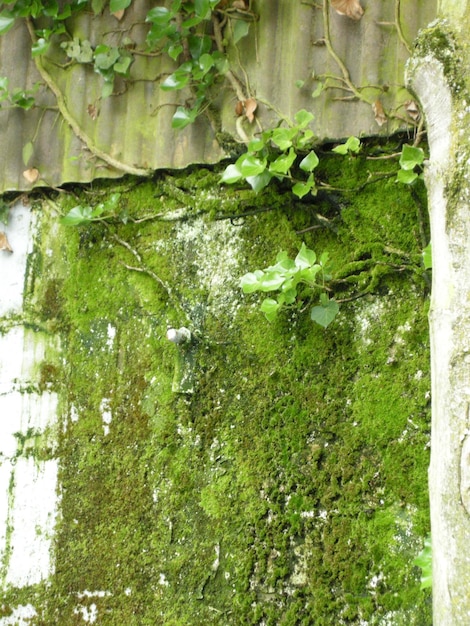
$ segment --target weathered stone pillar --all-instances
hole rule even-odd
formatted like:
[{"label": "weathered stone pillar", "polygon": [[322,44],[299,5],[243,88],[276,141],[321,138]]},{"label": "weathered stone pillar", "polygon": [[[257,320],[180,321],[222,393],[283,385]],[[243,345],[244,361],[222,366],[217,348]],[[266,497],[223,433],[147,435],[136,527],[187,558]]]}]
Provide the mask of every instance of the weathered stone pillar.
[{"label": "weathered stone pillar", "polygon": [[466,2],[453,2],[449,0],[441,3],[440,13],[450,19],[436,21],[421,33],[416,51],[408,69],[409,82],[421,102],[426,117],[430,150],[430,159],[426,169],[426,183],[428,188],[433,257],[433,280],[430,322],[432,370],[432,422],[431,459],[429,473],[433,559],[433,622],[435,626],[453,626],[470,623],[470,316],[470,145],[469,141],[470,101],[468,70],[470,63],[468,48],[468,23],[470,11]]}]

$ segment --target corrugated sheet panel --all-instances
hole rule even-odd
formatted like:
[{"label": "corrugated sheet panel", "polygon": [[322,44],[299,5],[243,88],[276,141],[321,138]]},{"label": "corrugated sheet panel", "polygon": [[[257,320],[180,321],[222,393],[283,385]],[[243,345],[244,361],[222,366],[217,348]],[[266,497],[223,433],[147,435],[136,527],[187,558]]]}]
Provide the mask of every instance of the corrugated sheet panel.
[{"label": "corrugated sheet panel", "polygon": [[[35,98],[41,106],[27,112],[2,105],[0,112],[0,190],[26,190],[36,185],[58,186],[67,182],[85,182],[99,176],[122,176],[121,164],[129,171],[137,173],[166,168],[182,168],[193,163],[216,163],[227,155],[223,138],[227,132],[239,141],[240,131],[250,134],[277,121],[279,112],[290,119],[302,107],[316,114],[312,127],[319,140],[338,139],[353,135],[387,135],[405,124],[389,115],[394,112],[406,119],[403,103],[411,98],[402,86],[404,65],[409,54],[395,27],[397,0],[361,0],[365,12],[362,20],[354,21],[329,10],[330,41],[334,54],[343,62],[351,80],[367,101],[352,99],[344,74],[325,42],[325,21],[320,0],[316,3],[298,0],[252,1],[252,11],[259,18],[251,23],[249,35],[229,51],[232,67],[243,83],[244,95],[258,100],[257,122],[251,126],[245,121],[237,131],[235,109],[237,98],[227,83],[221,87],[213,105],[219,129],[204,116],[182,131],[171,129],[171,121],[176,105],[185,103],[189,93],[161,91],[160,83],[174,68],[160,56],[136,55],[129,82],[118,81],[115,86],[116,95],[100,101],[102,78],[88,66],[74,64],[64,65],[66,58],[58,46],[43,61],[44,67],[65,98],[63,102],[75,127],[75,133],[58,111],[56,98],[43,83]],[[85,12],[69,26],[69,32],[96,45],[105,38],[106,43],[118,45],[125,33],[138,43],[145,42],[146,27],[144,21],[148,9],[160,3],[135,0],[120,23],[112,14],[99,19]],[[19,23],[0,39],[0,76],[9,76],[11,87],[28,88],[41,79],[30,56],[31,40],[25,24]],[[403,36],[411,44],[419,28],[430,22],[436,16],[436,0],[400,0]],[[377,124],[371,104],[379,99],[389,117],[383,127]],[[116,161],[117,167],[111,167],[87,150],[87,142]],[[249,19],[248,15],[233,12],[223,33],[229,38],[234,19]],[[37,167],[40,179],[33,183],[26,181],[23,171]],[[311,96],[325,80],[328,87],[318,98]],[[33,153],[24,155],[23,147],[32,143]]]}]

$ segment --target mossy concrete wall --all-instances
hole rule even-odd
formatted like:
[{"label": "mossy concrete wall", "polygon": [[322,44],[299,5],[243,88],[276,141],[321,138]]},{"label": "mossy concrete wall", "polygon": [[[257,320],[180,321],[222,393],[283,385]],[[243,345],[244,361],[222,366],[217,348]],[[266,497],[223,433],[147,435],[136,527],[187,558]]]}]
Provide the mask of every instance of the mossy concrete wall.
[{"label": "mossy concrete wall", "polygon": [[[131,180],[72,189],[35,205],[32,210],[42,223],[41,235],[30,258],[25,308],[49,332],[60,337],[61,356],[42,360],[42,386],[59,394],[57,446],[59,511],[52,544],[53,573],[28,586],[4,584],[0,624],[8,624],[20,605],[35,607],[31,624],[169,625],[314,624],[352,624],[431,625],[429,594],[420,590],[420,571],[412,563],[429,529],[427,482],[429,454],[429,403],[428,286],[420,252],[427,237],[423,190],[414,193],[394,181],[392,160],[366,160],[376,149],[370,145],[360,158],[323,154],[319,174],[332,188],[301,202],[280,185],[255,196],[250,190],[220,187],[218,173],[202,167],[176,174],[157,174],[153,180]],[[335,291],[344,302],[337,320],[326,330],[312,324],[303,302],[270,325],[259,311],[259,297],[242,295],[238,279],[245,272],[271,264],[280,249],[295,255],[302,241],[319,253],[327,250],[334,262]],[[56,215],[80,203],[97,204],[111,192],[120,194],[116,219],[75,228],[57,225]],[[190,328],[194,341],[185,349],[166,340],[167,326]]]}]

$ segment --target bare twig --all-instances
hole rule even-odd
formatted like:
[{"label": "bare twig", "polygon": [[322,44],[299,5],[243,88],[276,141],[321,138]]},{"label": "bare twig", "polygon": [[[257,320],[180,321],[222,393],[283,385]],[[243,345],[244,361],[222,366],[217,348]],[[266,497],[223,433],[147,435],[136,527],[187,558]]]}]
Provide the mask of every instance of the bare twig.
[{"label": "bare twig", "polygon": [[137,250],[132,247],[129,243],[119,237],[115,234],[113,234],[113,239],[120,245],[127,249],[134,257],[138,261],[138,266],[133,266],[122,262],[122,264],[126,269],[148,275],[151,278],[164,290],[167,295],[169,300],[175,309],[182,313],[188,322],[192,322],[187,314],[178,298],[174,294],[170,286],[157,275],[154,271],[150,269],[144,264],[141,256]]},{"label": "bare twig", "polygon": [[329,0],[323,0],[323,14],[324,34],[325,44],[330,55],[334,60],[338,66],[342,74],[343,80],[349,90],[353,93],[355,97],[369,104],[371,104],[361,93],[355,86],[352,81],[348,70],[343,62],[334,49],[332,45],[330,33]]},{"label": "bare twig", "polygon": [[410,55],[412,54],[412,50],[410,46],[404,36],[401,24],[400,12],[401,4],[401,0],[395,0],[395,24],[397,31],[398,37],[405,47]]},{"label": "bare twig", "polygon": [[[229,81],[232,88],[237,96],[238,99],[243,102],[247,99],[247,95],[245,95],[245,89],[242,83],[235,75],[230,68],[225,75]],[[218,16],[213,13],[212,16],[212,21],[214,32],[214,37],[218,51],[224,53],[225,53],[225,48],[223,44],[223,38],[221,30],[220,23]]]}]

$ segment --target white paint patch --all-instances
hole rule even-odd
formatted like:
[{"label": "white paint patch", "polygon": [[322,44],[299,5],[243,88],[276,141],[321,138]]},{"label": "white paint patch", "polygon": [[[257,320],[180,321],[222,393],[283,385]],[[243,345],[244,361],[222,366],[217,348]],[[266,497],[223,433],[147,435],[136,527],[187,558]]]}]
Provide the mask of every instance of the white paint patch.
[{"label": "white paint patch", "polygon": [[110,324],[108,322],[107,331],[107,345],[109,349],[112,349],[114,342],[114,341],[116,334],[116,328]]},{"label": "white paint patch", "polygon": [[[27,258],[32,249],[36,220],[28,207],[17,205],[12,209],[10,222],[5,228],[13,253],[0,252],[0,270],[2,274],[2,297],[0,301],[0,315],[9,322],[10,328],[0,336],[0,469],[0,577],[2,586],[22,587],[36,584],[52,575],[51,543],[58,509],[57,485],[58,461],[52,457],[56,444],[55,426],[57,422],[58,399],[56,394],[48,391],[39,393],[39,365],[45,358],[46,350],[50,346],[56,351],[56,342],[47,335],[27,329],[15,321],[22,313]],[[37,613],[32,605],[17,606],[12,615],[1,618],[0,625],[29,623]],[[37,444],[42,448],[41,460],[34,458]]]},{"label": "white paint patch", "polygon": [[356,322],[356,336],[361,340],[364,347],[366,347],[372,344],[372,338],[370,337],[371,329],[376,328],[380,323],[381,316],[385,313],[386,308],[384,303],[382,300],[376,299],[371,302],[367,302],[358,307],[355,320]]},{"label": "white paint patch", "polygon": [[81,613],[83,621],[90,624],[95,623],[98,616],[98,612],[96,604],[92,603],[90,607],[82,606],[76,607],[74,610],[74,614],[77,615]]},{"label": "white paint patch", "polygon": [[109,435],[110,430],[109,426],[112,421],[112,413],[110,408],[109,399],[103,398],[100,404],[100,409],[102,417],[103,426],[104,434],[105,436]]},{"label": "white paint patch", "polygon": [[14,469],[14,496],[9,515],[12,531],[9,542],[10,553],[3,556],[7,562],[6,583],[16,587],[22,587],[36,584],[50,576],[53,572],[53,564],[51,558],[51,545],[57,510],[56,490],[58,469],[58,462],[54,460],[45,461],[38,464],[33,458],[19,458]]},{"label": "white paint patch", "polygon": [[188,275],[193,281],[195,275],[197,287],[201,288],[208,294],[205,304],[210,312],[216,314],[225,313],[229,319],[233,319],[240,305],[240,297],[239,278],[241,273],[238,259],[242,240],[240,235],[241,229],[235,228],[225,221],[219,221],[208,224],[205,220],[199,218],[189,222],[181,222],[175,232],[175,245],[178,250],[176,258],[182,260],[181,277],[184,281]]},{"label": "white paint patch", "polygon": [[32,245],[32,232],[35,227],[35,220],[30,209],[21,204],[17,204],[11,210],[8,224],[4,229],[14,253],[0,251],[0,263],[2,278],[2,296],[0,300],[0,316],[7,316],[20,313],[22,309],[25,273],[27,256],[31,251]]},{"label": "white paint patch", "polygon": [[11,615],[0,618],[0,626],[31,626],[31,620],[38,615],[34,607],[30,604],[26,605],[20,605],[14,609]]}]

